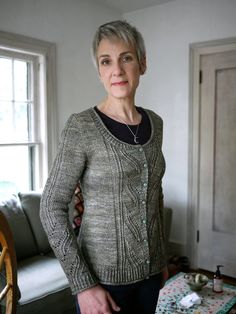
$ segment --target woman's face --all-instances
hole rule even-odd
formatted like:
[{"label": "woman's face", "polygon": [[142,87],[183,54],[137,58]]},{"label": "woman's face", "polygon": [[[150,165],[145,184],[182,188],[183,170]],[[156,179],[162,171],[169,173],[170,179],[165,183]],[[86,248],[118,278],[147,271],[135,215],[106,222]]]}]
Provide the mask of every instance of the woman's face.
[{"label": "woman's face", "polygon": [[120,99],[133,99],[135,94],[136,88],[138,87],[140,75],[144,73],[146,66],[145,59],[141,65],[139,64],[136,52],[133,46],[126,44],[123,40],[117,39],[107,40],[109,39],[102,39],[98,47],[97,57],[98,63],[98,67],[100,78],[107,92],[109,97]]}]

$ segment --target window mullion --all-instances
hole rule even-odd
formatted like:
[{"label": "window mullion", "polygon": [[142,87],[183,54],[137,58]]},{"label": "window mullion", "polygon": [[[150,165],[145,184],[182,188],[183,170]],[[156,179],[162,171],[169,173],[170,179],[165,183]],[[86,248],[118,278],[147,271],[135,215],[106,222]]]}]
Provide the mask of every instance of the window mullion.
[{"label": "window mullion", "polygon": [[15,110],[15,87],[14,89],[15,83],[14,66],[14,60],[12,57],[11,61],[12,65],[11,69],[12,71],[12,97],[11,101],[12,105],[12,116],[13,130],[15,133],[16,127]]},{"label": "window mullion", "polygon": [[9,143],[11,142],[7,143],[0,143],[0,147],[15,146],[35,146],[33,145],[37,146],[41,144],[42,143],[34,141],[31,141],[27,142],[15,142],[15,143],[13,142]]},{"label": "window mullion", "polygon": [[[32,85],[31,81],[32,77],[31,75],[32,69],[32,63],[27,63],[27,110],[28,128],[28,140],[32,141]],[[34,131],[33,132],[34,134]],[[33,137],[34,139],[34,136]]]},{"label": "window mullion", "polygon": [[39,72],[38,70],[39,58],[35,58],[32,62],[31,73],[30,71],[32,85],[30,87],[30,97],[31,105],[30,110],[31,108],[31,115],[33,115],[33,126],[32,124],[31,129],[33,132],[33,140],[41,142],[42,140],[40,129],[40,124],[39,117],[41,116],[40,111],[40,93],[38,93],[39,85]]},{"label": "window mullion", "polygon": [[30,189],[33,190],[35,189],[35,146],[29,146],[29,175]]}]

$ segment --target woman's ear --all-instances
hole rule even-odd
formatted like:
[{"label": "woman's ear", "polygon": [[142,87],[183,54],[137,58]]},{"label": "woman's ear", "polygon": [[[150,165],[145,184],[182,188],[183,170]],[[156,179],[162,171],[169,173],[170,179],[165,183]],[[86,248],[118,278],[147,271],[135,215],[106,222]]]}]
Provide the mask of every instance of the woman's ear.
[{"label": "woman's ear", "polygon": [[146,56],[144,56],[140,61],[140,74],[143,75],[146,71],[147,67],[146,60]]}]

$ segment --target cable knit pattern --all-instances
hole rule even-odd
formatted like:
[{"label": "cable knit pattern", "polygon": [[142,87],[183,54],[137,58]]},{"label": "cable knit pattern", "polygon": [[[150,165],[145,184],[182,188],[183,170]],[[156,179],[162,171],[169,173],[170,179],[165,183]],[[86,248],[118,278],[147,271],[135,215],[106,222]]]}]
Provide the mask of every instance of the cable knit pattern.
[{"label": "cable knit pattern", "polygon": [[[163,225],[162,191],[161,182],[164,172],[165,164],[161,149],[162,141],[162,119],[150,110],[146,110],[151,123],[152,132],[149,141],[143,145],[131,145],[123,142],[114,137],[107,129],[94,109],[91,108],[81,113],[71,115],[64,128],[58,152],[42,195],[40,216],[51,245],[63,268],[68,278],[73,295],[100,282],[108,284],[126,284],[136,282],[161,271],[166,263],[164,242]],[[76,238],[69,221],[68,212],[68,207],[78,182],[80,182],[83,194],[85,208],[78,238]]]}]

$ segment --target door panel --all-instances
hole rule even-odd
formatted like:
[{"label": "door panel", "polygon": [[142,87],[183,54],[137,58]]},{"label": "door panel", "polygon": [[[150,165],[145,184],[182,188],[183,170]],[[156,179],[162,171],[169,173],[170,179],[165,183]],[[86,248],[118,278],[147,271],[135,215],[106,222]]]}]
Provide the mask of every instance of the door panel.
[{"label": "door panel", "polygon": [[[216,92],[215,111],[216,117],[215,126],[215,164],[214,170],[215,174],[214,179],[214,205],[213,209],[214,221],[214,230],[227,233],[236,233],[236,164],[236,68],[224,68],[226,69],[216,71],[216,84],[217,88]],[[236,249],[236,242],[235,244],[235,251]]]}]

